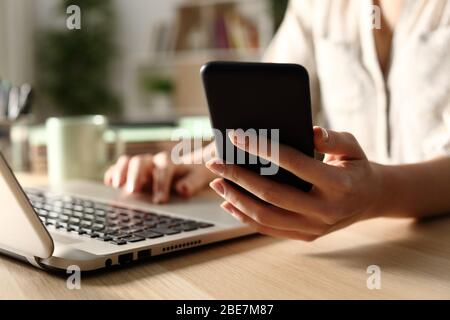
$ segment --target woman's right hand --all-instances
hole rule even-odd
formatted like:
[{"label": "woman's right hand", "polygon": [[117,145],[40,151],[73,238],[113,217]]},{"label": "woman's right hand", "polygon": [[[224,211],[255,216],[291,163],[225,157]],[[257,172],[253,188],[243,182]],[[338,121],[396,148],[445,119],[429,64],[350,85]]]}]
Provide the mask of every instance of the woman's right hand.
[{"label": "woman's right hand", "polygon": [[149,154],[140,155],[132,157],[126,156],[120,157],[116,163],[107,170],[104,176],[104,183],[115,188],[122,188],[129,193],[138,193],[148,189],[152,194],[154,203],[166,203],[169,199],[172,188],[180,195],[184,197],[190,197],[206,186],[214,177],[208,169],[202,164],[174,164],[171,160],[169,152],[162,152],[155,155]]}]

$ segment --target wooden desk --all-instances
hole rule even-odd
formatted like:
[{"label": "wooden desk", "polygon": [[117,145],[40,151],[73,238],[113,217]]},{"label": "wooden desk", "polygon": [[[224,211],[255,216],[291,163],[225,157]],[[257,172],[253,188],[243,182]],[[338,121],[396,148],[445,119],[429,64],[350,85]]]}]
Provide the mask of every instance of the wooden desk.
[{"label": "wooden desk", "polygon": [[[109,272],[100,272],[82,277],[81,290],[67,290],[65,278],[48,273],[6,257],[0,256],[0,298],[38,299],[276,299],[371,299],[450,298],[450,218],[443,218],[417,224],[411,221],[380,219],[364,222],[311,243],[274,239],[262,236],[253,236],[170,255],[157,257],[151,262]],[[367,276],[366,267],[376,264],[382,270],[382,286],[380,290],[369,290],[366,285]],[[42,182],[40,178],[21,177],[21,181]]]}]

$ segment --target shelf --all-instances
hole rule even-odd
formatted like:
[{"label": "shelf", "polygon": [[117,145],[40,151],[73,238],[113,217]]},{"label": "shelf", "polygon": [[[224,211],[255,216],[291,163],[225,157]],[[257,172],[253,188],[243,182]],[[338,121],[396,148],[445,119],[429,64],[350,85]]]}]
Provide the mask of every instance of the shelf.
[{"label": "shelf", "polygon": [[181,2],[178,7],[184,7],[182,8],[191,7],[204,7],[220,5],[225,4],[245,4],[255,2],[259,2],[262,0],[188,0],[190,1]]},{"label": "shelf", "polygon": [[175,52],[159,52],[154,54],[147,63],[142,63],[142,68],[151,65],[166,66],[195,65],[202,64],[211,60],[228,60],[251,61],[258,61],[261,59],[263,50],[247,50],[225,49],[203,49],[205,50],[192,51],[188,50]]}]

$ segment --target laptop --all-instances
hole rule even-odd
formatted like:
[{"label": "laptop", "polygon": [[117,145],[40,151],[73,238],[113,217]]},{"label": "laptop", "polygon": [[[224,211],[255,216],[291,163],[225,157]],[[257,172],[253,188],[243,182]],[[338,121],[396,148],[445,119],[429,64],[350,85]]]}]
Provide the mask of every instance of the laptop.
[{"label": "laptop", "polygon": [[188,200],[176,199],[165,205],[153,205],[145,196],[125,196],[122,191],[110,188],[97,183],[84,181],[74,181],[61,186],[28,189],[21,187],[4,158],[0,152],[0,204],[2,204],[0,230],[0,252],[27,262],[37,267],[48,270],[65,270],[69,267],[77,266],[81,271],[89,271],[127,264],[160,255],[192,248],[216,242],[252,234],[252,229],[237,221],[221,210],[219,198],[199,197]]}]

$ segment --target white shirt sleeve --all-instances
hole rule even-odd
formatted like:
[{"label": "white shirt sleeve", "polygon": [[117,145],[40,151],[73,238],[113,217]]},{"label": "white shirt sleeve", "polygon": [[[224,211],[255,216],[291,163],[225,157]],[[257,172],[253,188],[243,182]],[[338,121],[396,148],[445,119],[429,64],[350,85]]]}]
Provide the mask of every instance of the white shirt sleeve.
[{"label": "white shirt sleeve", "polygon": [[313,1],[303,0],[291,0],[289,5],[283,22],[264,56],[263,61],[278,63],[294,63],[299,64],[305,67],[309,73],[311,90],[312,108],[313,121],[320,125],[324,125],[323,120],[320,115],[320,92],[315,59],[313,33],[312,27],[313,21],[314,9]]}]

